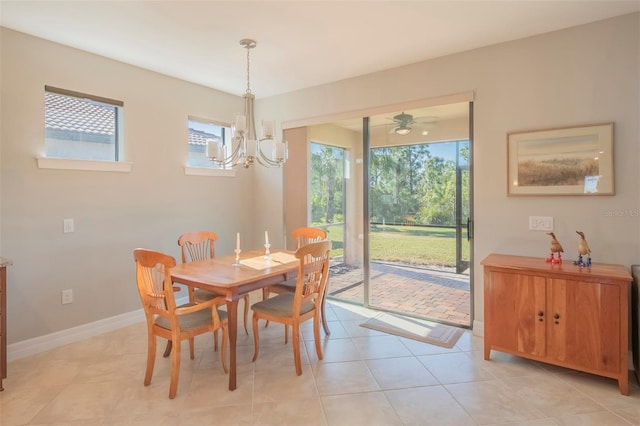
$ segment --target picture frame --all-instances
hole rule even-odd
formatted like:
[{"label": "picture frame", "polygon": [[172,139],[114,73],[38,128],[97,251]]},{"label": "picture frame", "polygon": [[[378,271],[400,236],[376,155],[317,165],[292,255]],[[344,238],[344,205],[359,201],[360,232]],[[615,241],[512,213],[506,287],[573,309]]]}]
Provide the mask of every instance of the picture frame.
[{"label": "picture frame", "polygon": [[546,195],[554,196],[571,195],[614,195],[613,132],[613,122],[579,126],[526,131],[511,132],[507,134],[508,185],[508,196]]}]

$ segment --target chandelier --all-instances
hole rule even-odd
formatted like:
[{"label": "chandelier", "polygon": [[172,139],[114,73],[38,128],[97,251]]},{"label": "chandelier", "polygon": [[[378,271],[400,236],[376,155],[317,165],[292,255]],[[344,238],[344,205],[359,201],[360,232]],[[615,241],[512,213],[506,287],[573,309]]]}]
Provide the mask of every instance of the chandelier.
[{"label": "chandelier", "polygon": [[254,116],[254,96],[251,91],[250,84],[250,50],[256,47],[256,41],[251,39],[242,39],[239,44],[247,50],[247,88],[244,96],[244,115],[236,116],[232,129],[233,135],[230,146],[224,145],[222,141],[207,140],[207,155],[211,161],[224,168],[233,167],[241,164],[244,168],[248,168],[256,162],[264,167],[279,167],[286,162],[288,155],[288,146],[286,141],[280,142],[274,139],[275,122],[271,120],[262,120],[262,137],[258,139],[256,135]]}]

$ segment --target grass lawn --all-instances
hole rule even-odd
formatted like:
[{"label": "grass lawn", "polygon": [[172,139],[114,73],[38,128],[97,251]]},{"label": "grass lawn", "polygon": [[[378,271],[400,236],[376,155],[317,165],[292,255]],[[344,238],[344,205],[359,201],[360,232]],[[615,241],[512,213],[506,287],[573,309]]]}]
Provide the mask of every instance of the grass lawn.
[{"label": "grass lawn", "polygon": [[[371,260],[395,262],[417,265],[449,267],[456,267],[456,248],[455,229],[435,227],[424,227],[384,225],[371,225],[370,232],[370,250]],[[343,252],[343,226],[329,226],[327,230],[330,238],[333,242],[332,256],[341,256]],[[463,237],[462,247],[464,260],[469,260],[469,242]]]}]

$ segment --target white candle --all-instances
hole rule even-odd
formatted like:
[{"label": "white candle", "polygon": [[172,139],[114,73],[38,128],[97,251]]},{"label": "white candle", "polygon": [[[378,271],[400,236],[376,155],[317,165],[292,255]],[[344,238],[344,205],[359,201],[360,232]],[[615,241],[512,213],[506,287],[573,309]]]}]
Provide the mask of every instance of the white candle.
[{"label": "white candle", "polygon": [[236,236],[236,250],[240,250],[240,233],[238,232]]},{"label": "white candle", "polygon": [[269,243],[268,231],[265,231],[265,245],[268,245]]}]

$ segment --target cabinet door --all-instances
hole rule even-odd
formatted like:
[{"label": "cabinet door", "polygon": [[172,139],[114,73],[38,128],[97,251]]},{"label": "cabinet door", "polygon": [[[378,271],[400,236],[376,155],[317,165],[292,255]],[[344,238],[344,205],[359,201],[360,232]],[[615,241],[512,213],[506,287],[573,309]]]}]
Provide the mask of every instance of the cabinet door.
[{"label": "cabinet door", "polygon": [[550,279],[548,284],[549,308],[547,313],[548,329],[548,353],[549,357],[565,363],[599,371],[616,372],[620,370],[620,286],[559,279]]},{"label": "cabinet door", "polygon": [[545,356],[545,279],[537,276],[491,271],[487,291],[484,296],[489,298],[485,312],[488,322],[491,345],[494,349],[515,353],[533,354],[539,356]]}]

